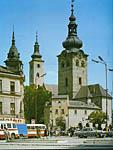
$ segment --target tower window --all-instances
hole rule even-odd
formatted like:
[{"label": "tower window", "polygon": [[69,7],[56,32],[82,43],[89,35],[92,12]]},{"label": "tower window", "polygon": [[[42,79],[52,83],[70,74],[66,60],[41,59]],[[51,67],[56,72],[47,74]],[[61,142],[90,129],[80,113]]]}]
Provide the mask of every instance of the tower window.
[{"label": "tower window", "polygon": [[0,80],[0,92],[2,92],[2,80]]},{"label": "tower window", "polygon": [[64,109],[61,109],[61,114],[64,114]]},{"label": "tower window", "polygon": [[81,63],[81,67],[85,67],[85,64],[83,60]]},{"label": "tower window", "polygon": [[11,80],[10,85],[10,92],[13,93],[15,92],[15,82],[12,82]]},{"label": "tower window", "polygon": [[39,77],[39,73],[37,72],[36,76]]},{"label": "tower window", "polygon": [[65,78],[65,86],[68,87],[68,80],[69,79]]},{"label": "tower window", "polygon": [[83,78],[79,77],[79,85],[82,85],[82,79]]},{"label": "tower window", "polygon": [[58,114],[58,109],[56,109],[55,112],[55,114]]},{"label": "tower window", "polygon": [[87,110],[85,110],[84,114],[87,115]]},{"label": "tower window", "polygon": [[71,66],[70,65],[69,61],[67,61],[66,64],[67,67]]},{"label": "tower window", "polygon": [[77,110],[75,110],[74,112],[75,116],[77,114]]},{"label": "tower window", "polygon": [[37,67],[40,68],[40,64],[37,64]]},{"label": "tower window", "polygon": [[62,69],[63,68],[65,67],[64,62],[61,63],[61,64]]},{"label": "tower window", "polygon": [[76,62],[76,66],[79,66],[79,60],[77,58]]}]

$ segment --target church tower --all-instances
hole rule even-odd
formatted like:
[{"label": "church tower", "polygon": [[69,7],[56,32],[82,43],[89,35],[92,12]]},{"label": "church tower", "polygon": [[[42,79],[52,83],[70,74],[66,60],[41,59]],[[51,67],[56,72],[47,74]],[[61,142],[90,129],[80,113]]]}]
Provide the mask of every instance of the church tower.
[{"label": "church tower", "polygon": [[71,7],[71,15],[69,18],[68,31],[68,35],[66,39],[62,44],[64,48],[64,49],[58,57],[58,91],[59,95],[68,94],[70,99],[74,99],[75,96],[82,85],[87,85],[87,59],[88,55],[84,53],[85,52],[81,49],[83,44],[81,40],[78,38],[77,33],[77,28],[76,19],[74,15],[74,7],[73,3],[74,1],[72,0]]},{"label": "church tower", "polygon": [[37,32],[36,35],[36,41],[34,47],[34,52],[32,56],[31,55],[32,59],[29,63],[29,84],[32,85],[30,84],[35,84],[36,86],[40,85],[41,87],[44,83],[44,74],[45,76],[44,71],[44,61],[42,60],[42,56],[40,54],[39,50],[39,46],[37,36]]},{"label": "church tower", "polygon": [[8,57],[7,55],[7,60],[5,62],[7,69],[8,69],[12,71],[16,73],[14,74],[22,75],[23,73],[23,65],[21,60],[20,59],[20,53],[18,53],[18,51],[15,45],[15,41],[14,32],[13,30],[12,39],[12,44],[9,50]]}]

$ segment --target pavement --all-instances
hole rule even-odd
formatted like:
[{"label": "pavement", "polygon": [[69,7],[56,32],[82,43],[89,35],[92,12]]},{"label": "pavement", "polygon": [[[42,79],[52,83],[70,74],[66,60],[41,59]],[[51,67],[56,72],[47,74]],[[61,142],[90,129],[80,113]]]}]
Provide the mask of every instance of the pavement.
[{"label": "pavement", "polygon": [[56,137],[52,136],[54,137],[41,138],[27,139],[16,139],[12,141],[1,140],[0,143],[0,149],[18,149],[50,149],[96,149],[94,150],[100,149],[104,149],[108,150],[109,149],[113,150],[113,138],[90,138],[84,139],[86,138],[69,137],[68,136],[62,137]]}]

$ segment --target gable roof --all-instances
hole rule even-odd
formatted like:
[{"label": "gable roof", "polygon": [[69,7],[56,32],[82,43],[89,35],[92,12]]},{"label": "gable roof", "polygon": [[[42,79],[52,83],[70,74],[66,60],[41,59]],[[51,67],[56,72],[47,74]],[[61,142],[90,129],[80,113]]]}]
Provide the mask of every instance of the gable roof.
[{"label": "gable roof", "polygon": [[[106,91],[103,87],[98,84],[96,84],[92,85],[82,86],[75,97],[75,99],[79,99],[87,97],[87,98],[98,97],[106,97]],[[107,97],[111,99],[112,99],[111,95],[107,92]]]},{"label": "gable roof", "polygon": [[8,67],[0,66],[0,72],[4,73],[15,74],[14,72],[8,69],[6,68]]},{"label": "gable roof", "polygon": [[52,92],[52,95],[58,95],[58,85],[54,84],[45,84],[45,88],[49,91]]},{"label": "gable roof", "polygon": [[75,108],[88,109],[93,109],[100,110],[100,108],[96,105],[93,103],[86,103],[81,101],[77,101],[71,100],[73,101],[69,101],[69,108]]}]

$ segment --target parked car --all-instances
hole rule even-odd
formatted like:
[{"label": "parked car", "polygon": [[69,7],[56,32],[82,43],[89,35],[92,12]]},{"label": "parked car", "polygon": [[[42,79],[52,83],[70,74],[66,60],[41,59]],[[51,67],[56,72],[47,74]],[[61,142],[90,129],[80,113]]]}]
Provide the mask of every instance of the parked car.
[{"label": "parked car", "polygon": [[74,135],[75,131],[75,127],[70,127],[67,132],[70,137],[72,137]]},{"label": "parked car", "polygon": [[107,132],[107,136],[109,137],[113,137],[113,127],[111,130]]},{"label": "parked car", "polygon": [[96,129],[89,127],[87,127],[80,130],[81,131],[77,131],[76,130],[75,135],[81,138],[94,137],[104,137],[104,132],[101,130],[94,130]]}]

